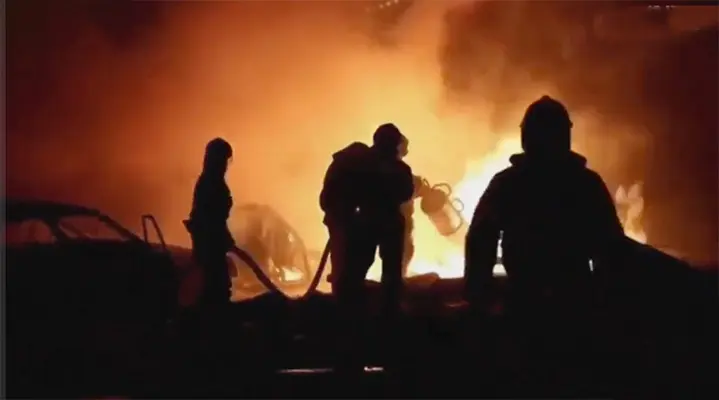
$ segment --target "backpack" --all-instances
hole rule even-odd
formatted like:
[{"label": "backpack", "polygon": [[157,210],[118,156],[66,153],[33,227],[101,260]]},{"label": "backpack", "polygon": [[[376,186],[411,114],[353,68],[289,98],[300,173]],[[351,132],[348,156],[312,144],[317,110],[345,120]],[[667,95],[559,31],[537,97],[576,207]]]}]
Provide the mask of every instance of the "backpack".
[{"label": "backpack", "polygon": [[362,143],[356,142],[333,154],[333,160],[326,173],[323,187],[320,197],[320,205],[323,211],[328,214],[338,213],[343,214],[351,213],[363,204],[363,200],[371,189],[371,159],[370,148]]}]

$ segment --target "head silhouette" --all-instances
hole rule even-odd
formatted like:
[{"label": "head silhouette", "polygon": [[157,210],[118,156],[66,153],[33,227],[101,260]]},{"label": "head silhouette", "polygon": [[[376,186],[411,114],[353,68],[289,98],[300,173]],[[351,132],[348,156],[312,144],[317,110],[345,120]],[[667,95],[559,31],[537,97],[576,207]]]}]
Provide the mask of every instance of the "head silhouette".
[{"label": "head silhouette", "polygon": [[566,107],[557,100],[545,95],[528,106],[521,124],[521,141],[524,152],[529,155],[551,156],[564,154],[571,151],[571,134],[572,124]]},{"label": "head silhouette", "polygon": [[393,123],[387,123],[379,126],[373,135],[373,147],[378,150],[382,154],[391,157],[403,157],[406,153],[408,141],[407,139]]},{"label": "head silhouette", "polygon": [[214,138],[206,146],[203,167],[203,172],[213,174],[224,175],[227,170],[229,161],[232,156],[232,149],[230,144],[225,140],[221,138]]}]

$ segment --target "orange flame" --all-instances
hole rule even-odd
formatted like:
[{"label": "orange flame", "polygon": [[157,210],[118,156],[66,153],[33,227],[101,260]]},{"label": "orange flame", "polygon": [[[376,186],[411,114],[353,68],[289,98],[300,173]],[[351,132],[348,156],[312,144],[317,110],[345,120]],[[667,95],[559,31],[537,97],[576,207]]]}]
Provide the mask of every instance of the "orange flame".
[{"label": "orange flame", "polygon": [[[421,213],[416,213],[414,237],[415,245],[415,255],[408,268],[408,276],[434,273],[443,278],[455,278],[462,277],[464,272],[464,257],[463,244],[465,231],[458,232],[454,237],[446,238],[439,235],[427,217]],[[509,156],[522,151],[519,138],[505,138],[500,141],[486,157],[468,162],[464,176],[455,186],[454,195],[467,206],[461,212],[466,221],[470,221],[478,200],[484,192],[494,175],[510,165]],[[615,197],[619,217],[628,236],[642,243],[647,241],[640,219],[643,208],[643,200],[641,192],[641,183],[634,183],[628,190],[620,185]],[[381,276],[381,263],[377,258],[366,278],[373,280],[379,280]],[[499,263],[495,267],[494,274],[501,275],[506,274],[503,265]],[[498,245],[498,257],[502,248]]]}]

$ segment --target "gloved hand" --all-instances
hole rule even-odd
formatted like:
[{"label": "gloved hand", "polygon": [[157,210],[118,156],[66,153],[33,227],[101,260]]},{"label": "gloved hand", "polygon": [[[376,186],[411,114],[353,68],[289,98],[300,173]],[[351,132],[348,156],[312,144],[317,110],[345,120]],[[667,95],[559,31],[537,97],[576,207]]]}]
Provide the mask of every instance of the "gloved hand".
[{"label": "gloved hand", "polygon": [[413,178],[414,193],[413,197],[422,197],[430,188],[429,184],[427,180],[419,176],[414,175]]}]

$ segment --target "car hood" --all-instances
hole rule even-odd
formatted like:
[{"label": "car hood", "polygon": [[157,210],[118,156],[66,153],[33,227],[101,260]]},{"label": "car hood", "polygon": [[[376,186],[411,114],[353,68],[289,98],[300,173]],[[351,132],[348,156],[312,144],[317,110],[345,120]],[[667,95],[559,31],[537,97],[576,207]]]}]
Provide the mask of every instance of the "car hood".
[{"label": "car hood", "polygon": [[146,286],[165,285],[165,282],[175,282],[177,271],[173,261],[168,258],[165,253],[157,251],[143,242],[91,242],[58,243],[47,245],[36,245],[6,248],[6,269],[7,279],[13,281],[16,288],[15,294],[30,293],[55,293],[60,287],[73,288],[81,286],[88,290],[99,283],[110,292],[116,290],[120,293],[126,285],[134,286],[136,282],[146,282]]},{"label": "car hood", "polygon": [[43,255],[48,256],[52,255],[69,256],[74,256],[92,259],[96,258],[107,259],[122,259],[152,256],[156,254],[142,242],[125,242],[103,241],[78,241],[76,242],[68,242],[7,247],[6,250],[12,254]]}]

